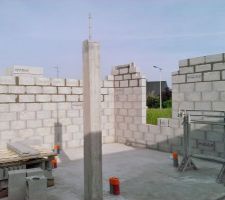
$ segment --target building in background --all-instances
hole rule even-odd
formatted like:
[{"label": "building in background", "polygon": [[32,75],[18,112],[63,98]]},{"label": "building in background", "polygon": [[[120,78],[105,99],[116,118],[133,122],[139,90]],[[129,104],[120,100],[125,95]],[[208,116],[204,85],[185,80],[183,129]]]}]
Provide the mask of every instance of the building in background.
[{"label": "building in background", "polygon": [[[146,96],[159,96],[160,94],[160,81],[147,81],[146,84]],[[166,91],[166,88],[168,88],[167,82],[165,81],[161,81],[162,89],[162,93]]]},{"label": "building in background", "polygon": [[23,66],[21,65],[15,65],[11,66],[5,69],[5,74],[3,75],[10,76],[27,76],[38,77],[42,77],[44,73],[44,71],[42,67]]}]

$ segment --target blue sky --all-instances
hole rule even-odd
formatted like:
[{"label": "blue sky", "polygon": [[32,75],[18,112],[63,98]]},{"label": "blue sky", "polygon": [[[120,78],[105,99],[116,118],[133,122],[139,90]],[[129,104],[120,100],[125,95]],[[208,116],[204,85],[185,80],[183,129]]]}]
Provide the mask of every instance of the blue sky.
[{"label": "blue sky", "polygon": [[82,75],[82,41],[88,37],[88,13],[91,12],[94,19],[93,23],[94,27],[93,34],[95,39],[101,43],[101,61],[102,75],[104,76],[110,73],[112,66],[119,64],[124,64],[134,61],[150,81],[159,80],[159,73],[151,66],[156,65],[163,68],[163,78],[170,83],[171,72],[178,70],[178,60],[191,57],[225,52],[225,0],[106,0],[0,0],[0,71],[3,75],[3,69],[8,66],[15,64],[23,65],[40,66],[44,67],[46,76],[54,77],[56,73],[53,67],[57,65],[60,67],[60,76],[80,79]]}]

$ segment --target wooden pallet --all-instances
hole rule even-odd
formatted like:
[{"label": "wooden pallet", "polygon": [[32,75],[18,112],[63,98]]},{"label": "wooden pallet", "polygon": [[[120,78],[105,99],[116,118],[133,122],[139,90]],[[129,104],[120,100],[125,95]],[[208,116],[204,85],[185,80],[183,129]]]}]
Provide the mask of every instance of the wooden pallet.
[{"label": "wooden pallet", "polygon": [[33,146],[31,147],[40,152],[40,154],[38,155],[32,156],[20,157],[19,155],[12,151],[7,149],[0,149],[0,166],[5,165],[12,163],[14,163],[25,162],[29,160],[34,159],[50,158],[55,156],[57,155],[53,152],[47,149],[39,147],[40,146]]}]

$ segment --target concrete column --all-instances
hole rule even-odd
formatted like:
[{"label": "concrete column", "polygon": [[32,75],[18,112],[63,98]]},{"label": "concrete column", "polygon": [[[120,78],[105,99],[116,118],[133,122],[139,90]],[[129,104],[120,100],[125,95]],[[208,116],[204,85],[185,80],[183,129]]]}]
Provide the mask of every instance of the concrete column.
[{"label": "concrete column", "polygon": [[83,42],[83,70],[84,92],[84,103],[83,107],[84,111],[84,200],[103,200],[102,189],[102,139],[100,114],[101,110],[101,102],[100,89],[101,85],[100,70],[100,66],[99,43],[87,40]]}]

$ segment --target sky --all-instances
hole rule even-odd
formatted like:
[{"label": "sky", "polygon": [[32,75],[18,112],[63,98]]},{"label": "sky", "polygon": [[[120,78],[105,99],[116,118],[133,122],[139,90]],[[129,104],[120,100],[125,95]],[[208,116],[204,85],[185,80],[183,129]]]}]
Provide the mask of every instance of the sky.
[{"label": "sky", "polygon": [[178,61],[182,59],[225,52],[225,0],[0,0],[0,74],[3,75],[5,68],[12,65],[17,65],[40,66],[44,68],[45,76],[50,77],[56,77],[56,71],[54,65],[59,67],[60,77],[64,77],[82,79],[82,42],[88,38],[88,14],[91,13],[93,17],[93,38],[101,44],[101,72],[103,77],[110,74],[113,66],[134,62],[149,81],[155,81],[159,80],[159,71],[151,66],[155,65],[163,68],[162,74],[163,80],[168,81],[169,86],[171,83],[171,73],[178,70]]}]

